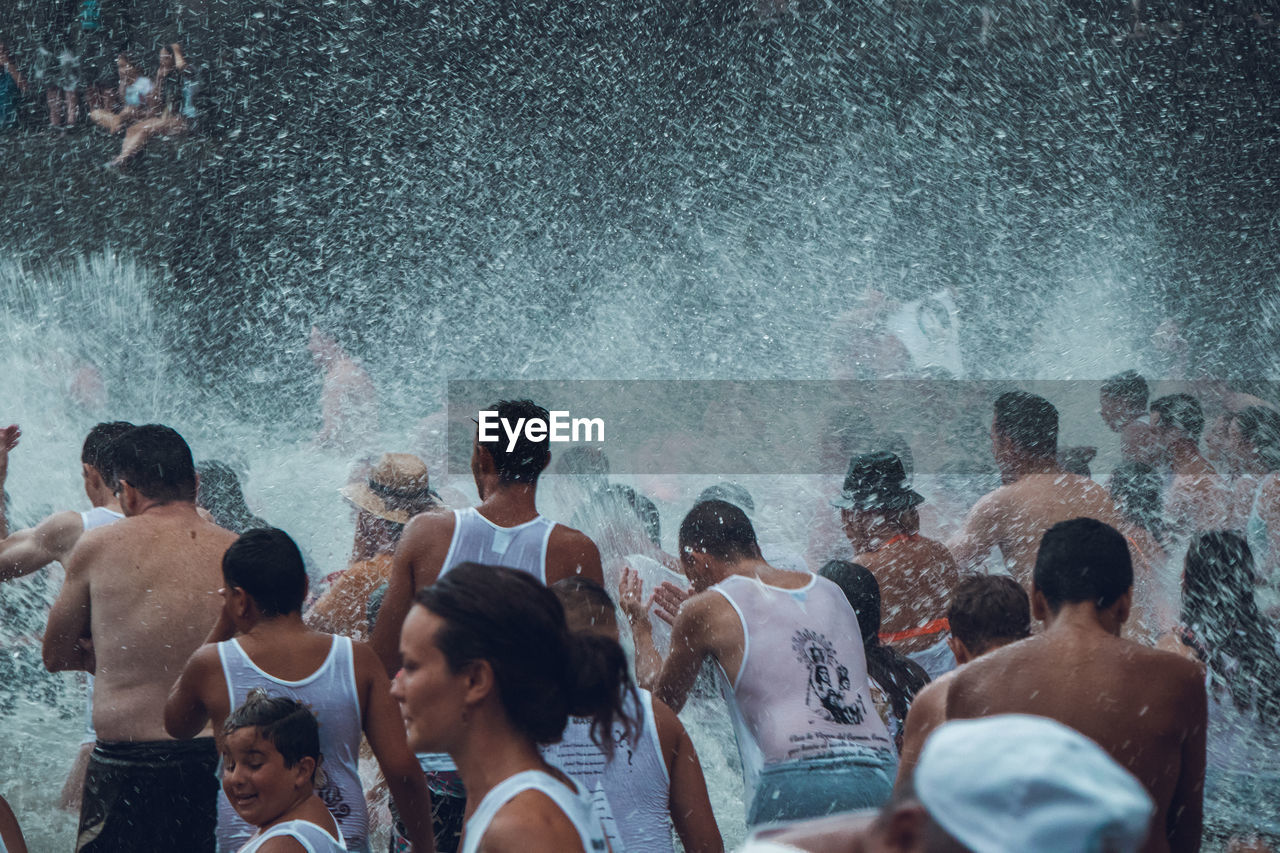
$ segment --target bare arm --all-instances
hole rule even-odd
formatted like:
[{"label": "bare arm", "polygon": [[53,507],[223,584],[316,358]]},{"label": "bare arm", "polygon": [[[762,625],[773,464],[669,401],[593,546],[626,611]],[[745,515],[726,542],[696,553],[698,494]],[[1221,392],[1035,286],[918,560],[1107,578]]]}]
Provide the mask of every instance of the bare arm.
[{"label": "bare arm", "polygon": [[0,430],[0,538],[7,538],[9,531],[6,506],[4,500],[10,451],[17,445],[21,434],[19,427],[15,425],[11,425]]},{"label": "bare arm", "polygon": [[712,635],[715,630],[715,605],[721,603],[728,605],[717,593],[704,593],[690,599],[681,609],[673,626],[670,651],[652,690],[656,697],[677,712],[681,709],[706,657],[715,653]]},{"label": "bare arm", "polygon": [[684,848],[687,853],[723,853],[724,844],[713,813],[702,768],[695,748],[679,718],[668,706],[655,699],[653,705],[656,725],[670,780],[669,809],[673,824]]},{"label": "bare arm", "polygon": [[549,802],[544,794],[527,790],[518,795],[500,809],[479,841],[478,853],[577,853],[584,849],[575,826],[560,809]]},{"label": "bare arm", "polygon": [[405,826],[414,853],[434,853],[431,798],[424,773],[407,745],[405,729],[398,706],[390,694],[390,685],[380,660],[366,643],[353,643],[356,670],[360,675],[363,688],[363,729]]},{"label": "bare arm", "polygon": [[1168,810],[1166,832],[1171,853],[1196,853],[1200,850],[1203,824],[1203,801],[1206,760],[1207,698],[1201,666],[1196,665],[1189,667],[1194,673],[1187,683],[1186,700],[1182,705],[1189,723],[1182,750],[1180,775]]},{"label": "bare arm", "polygon": [[961,572],[970,571],[979,567],[991,551],[999,545],[999,534],[1002,527],[1002,511],[994,492],[981,499],[971,510],[966,518],[963,530],[946,543],[947,547],[951,552]]},{"label": "bare arm", "polygon": [[210,721],[210,710],[204,696],[209,684],[215,679],[221,681],[221,666],[216,646],[204,645],[194,652],[170,692],[164,711],[164,725],[167,733],[178,740],[196,737]]},{"label": "bare arm", "polygon": [[28,853],[24,838],[15,815],[9,805],[4,799],[0,797],[0,840],[10,853]]},{"label": "bare arm", "polygon": [[602,565],[599,549],[591,539],[579,531],[557,524],[548,539],[548,562],[546,572],[546,582],[549,586],[562,579],[579,575],[600,585],[604,585]]},{"label": "bare arm", "polygon": [[55,561],[65,562],[83,531],[83,521],[77,512],[61,512],[50,516],[35,527],[15,532],[0,543],[0,581],[16,579],[30,574]]},{"label": "bare arm", "polygon": [[634,645],[636,678],[640,687],[651,689],[662,669],[662,659],[655,646],[652,635],[652,626],[648,613],[648,603],[642,599],[643,584],[637,572],[626,565],[619,586],[619,601],[632,629]]},{"label": "bare arm", "polygon": [[[451,513],[431,513],[417,516],[407,526],[394,556],[389,583],[370,638],[370,645],[381,661],[387,674],[392,676],[400,667],[399,641],[402,625],[412,606],[418,587],[433,584],[437,578],[452,535],[453,517]],[[443,538],[443,552],[439,549]]]},{"label": "bare arm", "polygon": [[43,640],[42,651],[44,664],[50,672],[73,670],[93,671],[94,665],[91,647],[80,641],[89,639],[91,629],[89,567],[97,547],[92,541],[82,541],[81,545],[74,549],[66,564],[66,575],[57,599],[52,606]]},{"label": "bare arm", "polygon": [[946,700],[947,688],[950,678],[944,677],[924,687],[912,703],[904,724],[903,740],[895,788],[901,790],[904,783],[909,780],[928,736],[946,720]]}]

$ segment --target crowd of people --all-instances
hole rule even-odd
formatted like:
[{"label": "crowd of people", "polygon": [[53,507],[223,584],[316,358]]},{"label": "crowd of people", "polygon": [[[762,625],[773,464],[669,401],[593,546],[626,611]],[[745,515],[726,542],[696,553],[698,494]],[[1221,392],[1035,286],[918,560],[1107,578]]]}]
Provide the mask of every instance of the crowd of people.
[{"label": "crowd of people", "polygon": [[[43,635],[45,667],[92,673],[84,762],[68,784],[81,790],[78,850],[334,851],[372,849],[370,804],[390,796],[392,851],[675,851],[723,852],[725,821],[745,820],[749,851],[1197,851],[1208,841],[1238,851],[1275,850],[1280,836],[1280,635],[1265,606],[1280,545],[1280,412],[1256,396],[1218,394],[1208,424],[1200,400],[1185,392],[1151,399],[1143,377],[1126,371],[1103,384],[1098,407],[1124,458],[1104,486],[1064,465],[1054,403],[1025,391],[1003,392],[992,404],[991,449],[1002,483],[975,502],[945,542],[924,534],[927,499],[912,483],[908,449],[891,443],[855,454],[830,509],[847,541],[818,565],[794,548],[760,541],[749,491],[726,481],[703,491],[679,522],[676,554],[663,552],[658,511],[641,491],[611,482],[597,451],[583,502],[611,507],[614,533],[594,536],[539,514],[538,489],[551,460],[550,443],[530,437],[472,444],[471,470],[480,504],[470,507],[432,487],[426,463],[402,452],[371,460],[342,491],[358,513],[351,565],[311,590],[305,558],[291,537],[250,512],[230,464],[194,461],[186,441],[168,426],[101,423],[88,434],[80,460],[90,511],[56,513],[34,528],[11,533],[0,519],[0,582],[61,562],[66,574]],[[690,700],[725,703],[742,763],[743,814],[715,814],[696,746],[679,715]],[[492,406],[506,422],[549,417],[541,406],[525,399]],[[15,819],[0,799],[0,850],[25,850]],[[0,431],[0,488],[21,431]],[[362,750],[381,780],[369,787],[359,772]],[[1162,582],[1172,579],[1180,600],[1162,601]]]}]

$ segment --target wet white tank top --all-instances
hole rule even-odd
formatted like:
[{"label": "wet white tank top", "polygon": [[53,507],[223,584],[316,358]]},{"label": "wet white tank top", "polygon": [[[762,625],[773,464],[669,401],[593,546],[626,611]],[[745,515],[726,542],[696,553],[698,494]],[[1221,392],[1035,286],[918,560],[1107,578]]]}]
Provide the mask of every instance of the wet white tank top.
[{"label": "wet white tank top", "polygon": [[[546,585],[546,556],[548,539],[555,523],[540,515],[523,524],[508,528],[497,525],[480,515],[474,506],[454,511],[455,524],[450,546],[439,574],[441,578],[455,566],[467,562],[500,566],[529,573]],[[449,755],[437,753],[421,753],[416,756],[424,772],[451,772],[457,769]]]},{"label": "wet white tank top", "polygon": [[815,760],[878,756],[893,748],[886,728],[873,705],[857,619],[844,593],[831,581],[815,575],[803,588],[791,590],[767,585],[757,579],[735,575],[710,588],[731,603],[741,622],[745,639],[741,666],[731,679],[720,667],[716,668],[735,729],[748,797],[763,766]]},{"label": "wet white tank top", "polygon": [[[489,825],[502,807],[519,794],[533,789],[548,796],[573,824],[579,836],[584,853],[605,853],[608,849],[603,829],[593,813],[590,800],[582,786],[575,783],[575,788],[571,789],[547,773],[535,769],[515,774],[497,785],[483,798],[466,824],[465,831],[460,853],[476,853]],[[614,847],[612,853],[623,853],[619,847]]]},{"label": "wet white tank top", "polygon": [[[368,836],[368,817],[362,785],[357,769],[362,731],[362,717],[355,677],[352,642],[349,638],[334,636],[329,655],[319,669],[300,681],[288,681],[271,676],[253,663],[235,639],[219,643],[218,648],[232,709],[240,706],[251,689],[261,687],[270,695],[292,698],[308,706],[319,723],[322,764],[327,784],[317,792],[337,822],[348,844],[354,849],[363,848]],[[239,817],[221,788],[218,797],[218,845],[220,851],[237,851],[256,830]]]},{"label": "wet white tank top", "polygon": [[449,549],[440,572],[440,577],[461,563],[470,562],[504,567],[529,573],[546,584],[546,557],[548,540],[555,523],[539,515],[527,522],[510,528],[499,526],[485,518],[473,507],[455,510],[455,527]]},{"label": "wet white tank top", "polygon": [[340,825],[337,838],[329,835],[327,831],[318,825],[306,820],[292,820],[278,824],[260,836],[255,837],[239,850],[238,853],[254,853],[269,839],[280,837],[294,838],[308,853],[344,853],[348,850]]},{"label": "wet white tank top", "polygon": [[[111,524],[123,518],[123,514],[116,512],[105,507],[95,507],[90,510],[79,512],[82,522],[83,532]],[[82,739],[82,744],[96,743],[96,731],[92,725],[94,677],[92,674],[86,673],[87,694],[86,699],[85,729]]]},{"label": "wet white tank top", "polygon": [[651,693],[639,689],[639,707],[629,706],[628,715],[639,721],[642,728],[632,741],[625,737],[625,726],[616,723],[613,734],[615,749],[611,760],[591,738],[591,720],[583,718],[571,718],[561,742],[542,748],[544,758],[580,783],[588,792],[594,813],[601,823],[613,850],[625,849],[647,853],[674,853],[673,826],[670,816],[670,778],[662,752],[654,715]]}]

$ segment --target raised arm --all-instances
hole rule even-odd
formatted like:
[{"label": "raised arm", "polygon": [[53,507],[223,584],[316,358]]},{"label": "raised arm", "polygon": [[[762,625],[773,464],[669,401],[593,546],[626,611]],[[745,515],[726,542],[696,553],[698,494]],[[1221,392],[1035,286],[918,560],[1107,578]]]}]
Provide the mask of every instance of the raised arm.
[{"label": "raised arm", "polygon": [[81,640],[91,640],[90,631],[91,626],[89,569],[97,550],[96,540],[83,538],[67,561],[64,582],[50,612],[42,646],[43,662],[50,672],[73,670],[94,671],[94,659],[91,644]]},{"label": "raised arm", "polygon": [[703,771],[695,748],[687,732],[675,712],[659,700],[653,699],[653,708],[655,721],[670,781],[669,808],[671,819],[685,851],[689,853],[723,853],[724,845],[712,808]]},{"label": "raised arm", "polygon": [[722,632],[720,606],[729,609],[736,623],[736,617],[727,601],[715,592],[707,592],[690,598],[681,608],[673,626],[670,650],[652,689],[654,696],[677,712],[682,708],[704,660],[718,651],[723,644],[718,641]]},{"label": "raised arm", "polygon": [[414,596],[420,587],[434,583],[443,564],[453,533],[454,517],[451,512],[436,511],[415,516],[408,524],[395,553],[389,583],[370,637],[370,645],[381,661],[387,676],[393,676],[400,667],[399,641],[401,628],[412,606]]},{"label": "raised arm", "polygon": [[83,531],[83,523],[79,514],[71,511],[51,515],[35,527],[14,532],[0,543],[0,581],[16,579],[30,574],[55,561],[65,562]]},{"label": "raised arm", "polygon": [[945,544],[951,552],[961,572],[971,571],[979,567],[993,549],[999,545],[1002,516],[999,499],[994,492],[979,500],[970,511],[966,518],[963,529]]},{"label": "raised arm", "polygon": [[357,676],[362,686],[363,729],[405,826],[414,853],[434,853],[431,798],[424,773],[407,744],[404,724],[397,705],[390,693],[390,684],[379,658],[367,644],[355,642],[353,646]]},{"label": "raised arm", "polygon": [[14,424],[0,430],[0,538],[7,538],[9,532],[6,501],[4,501],[10,451],[17,445],[21,435],[21,430]]}]

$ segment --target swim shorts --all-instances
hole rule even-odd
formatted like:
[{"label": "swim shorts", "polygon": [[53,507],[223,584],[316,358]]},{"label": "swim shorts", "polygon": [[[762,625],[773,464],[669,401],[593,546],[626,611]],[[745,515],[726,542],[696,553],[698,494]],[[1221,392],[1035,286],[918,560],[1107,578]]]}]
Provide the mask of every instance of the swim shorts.
[{"label": "swim shorts", "polygon": [[96,742],[87,768],[76,850],[80,853],[124,853],[145,850],[181,850],[196,853],[213,853],[215,846],[216,806],[218,757],[213,737],[182,741],[134,742]]}]

